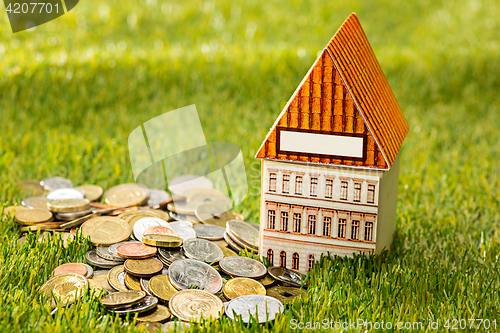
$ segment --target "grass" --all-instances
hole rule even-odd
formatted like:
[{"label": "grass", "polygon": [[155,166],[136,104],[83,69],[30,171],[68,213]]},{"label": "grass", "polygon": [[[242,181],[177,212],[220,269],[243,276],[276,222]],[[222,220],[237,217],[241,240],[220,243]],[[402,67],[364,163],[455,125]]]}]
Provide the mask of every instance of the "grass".
[{"label": "grass", "polygon": [[[390,254],[368,257],[322,259],[312,270],[312,285],[307,296],[292,303],[287,312],[272,324],[243,326],[226,318],[201,326],[205,332],[289,332],[292,319],[307,322],[326,320],[345,321],[424,322],[439,320],[441,331],[446,319],[486,319],[499,321],[500,188],[499,97],[500,78],[499,5],[492,0],[454,1],[375,1],[303,2],[253,1],[242,5],[232,1],[213,2],[144,0],[132,1],[81,2],[70,13],[31,32],[10,33],[6,13],[0,25],[0,165],[0,202],[19,203],[23,196],[15,186],[18,180],[60,175],[72,179],[75,184],[94,183],[106,187],[133,180],[126,140],[131,130],[161,113],[196,103],[208,141],[226,141],[238,144],[243,150],[251,194],[237,209],[252,221],[258,221],[260,164],[252,158],[268,130],[317,55],[351,11],[356,11],[411,127],[402,149],[397,232]],[[121,319],[107,315],[91,294],[85,300],[51,317],[49,308],[36,292],[55,266],[64,262],[81,261],[89,245],[81,240],[64,249],[51,242],[16,247],[20,232],[10,218],[0,224],[0,331],[77,332],[133,332],[133,328]]]}]

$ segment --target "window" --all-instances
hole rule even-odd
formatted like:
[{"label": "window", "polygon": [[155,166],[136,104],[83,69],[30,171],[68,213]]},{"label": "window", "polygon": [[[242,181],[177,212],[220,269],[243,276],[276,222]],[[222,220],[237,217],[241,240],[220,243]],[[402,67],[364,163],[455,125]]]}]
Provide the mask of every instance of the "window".
[{"label": "window", "polygon": [[272,266],[274,259],[274,253],[272,249],[268,249],[267,254],[267,259]]},{"label": "window", "polygon": [[276,214],[274,210],[268,210],[268,229],[275,229],[275,216]]},{"label": "window", "polygon": [[354,201],[356,202],[360,202],[361,200],[361,183],[354,183]]},{"label": "window", "polygon": [[289,185],[290,175],[288,174],[284,174],[283,176],[283,180],[282,193],[289,193]]},{"label": "window", "polygon": [[338,223],[338,237],[341,238],[345,238],[346,234],[346,226],[347,222],[346,219],[339,218]]},{"label": "window", "polygon": [[317,196],[317,189],[318,179],[317,177],[313,177],[311,178],[310,189],[310,196]]},{"label": "window", "polygon": [[323,220],[323,235],[326,236],[331,236],[331,217],[324,217]]},{"label": "window", "polygon": [[315,261],[314,256],[315,255],[310,254],[308,257],[308,269],[311,269]]},{"label": "window", "polygon": [[364,240],[367,241],[372,241],[373,226],[373,222],[365,222],[365,231]]},{"label": "window", "polygon": [[340,199],[343,200],[347,200],[348,196],[348,182],[346,181],[342,181],[341,184],[341,192]]},{"label": "window", "polygon": [[354,219],[351,223],[351,239],[355,240],[359,239],[359,228],[360,222],[355,220]]},{"label": "window", "polygon": [[277,176],[276,178],[276,173],[270,173],[269,187],[269,191],[274,192],[276,192],[276,182]]},{"label": "window", "polygon": [[299,257],[298,253],[294,253],[292,257],[292,269],[298,270],[299,268]]},{"label": "window", "polygon": [[309,215],[308,220],[308,233],[311,234],[315,234],[316,230],[316,216],[314,215]]},{"label": "window", "polygon": [[284,231],[288,231],[288,212],[281,212],[281,230]]},{"label": "window", "polygon": [[296,177],[295,186],[295,194],[298,195],[302,195],[302,180],[303,182],[302,176],[298,176]]},{"label": "window", "polygon": [[328,198],[332,198],[333,180],[329,179],[326,179],[326,184],[325,197]]},{"label": "window", "polygon": [[301,231],[301,213],[294,213],[293,216],[293,231],[297,233],[300,233]]},{"label": "window", "polygon": [[368,187],[367,198],[367,202],[370,203],[374,203],[375,191],[375,185],[369,184]]},{"label": "window", "polygon": [[280,266],[286,268],[286,253],[285,251],[281,251],[280,254]]}]

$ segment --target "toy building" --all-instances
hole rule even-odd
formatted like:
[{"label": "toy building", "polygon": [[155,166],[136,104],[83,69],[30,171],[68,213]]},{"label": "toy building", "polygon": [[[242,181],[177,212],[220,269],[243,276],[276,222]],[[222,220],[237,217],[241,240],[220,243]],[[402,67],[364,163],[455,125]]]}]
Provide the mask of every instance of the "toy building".
[{"label": "toy building", "polygon": [[306,272],[322,254],[351,255],[356,252],[379,253],[385,248],[389,249],[395,229],[399,166],[399,150],[408,131],[408,124],[356,16],[353,12],[345,21],[318,58],[288,102],[271,129],[257,153],[256,158],[262,159],[261,170],[260,254],[267,257],[271,264]]}]

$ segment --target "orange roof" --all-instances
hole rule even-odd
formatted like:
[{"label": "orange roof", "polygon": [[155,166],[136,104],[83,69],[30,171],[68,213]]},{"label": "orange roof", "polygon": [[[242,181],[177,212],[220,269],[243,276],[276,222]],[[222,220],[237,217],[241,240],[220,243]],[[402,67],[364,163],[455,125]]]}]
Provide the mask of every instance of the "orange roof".
[{"label": "orange roof", "polygon": [[[397,101],[361,27],[357,16],[353,13],[346,20],[323,51],[297,89],[274,124],[255,157],[260,158],[358,166],[389,170],[397,155],[408,130],[408,125]],[[277,129],[287,129],[314,133],[364,136],[366,140],[364,157],[360,159],[299,153],[281,152],[277,146]]]}]

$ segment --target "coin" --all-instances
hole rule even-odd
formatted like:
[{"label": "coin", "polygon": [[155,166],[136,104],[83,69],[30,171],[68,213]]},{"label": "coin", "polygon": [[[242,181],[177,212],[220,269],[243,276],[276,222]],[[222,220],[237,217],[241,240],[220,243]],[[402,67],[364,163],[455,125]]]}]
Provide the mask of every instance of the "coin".
[{"label": "coin", "polygon": [[172,228],[177,234],[177,235],[185,241],[192,238],[196,238],[196,233],[194,229],[186,224],[187,223],[177,222],[172,222],[170,224]]},{"label": "coin", "polygon": [[237,256],[238,256],[238,254],[228,248],[229,247],[224,246],[220,246],[218,247],[222,250],[224,257]]},{"label": "coin", "polygon": [[161,323],[155,322],[140,322],[135,326],[138,327],[145,327],[144,331],[142,332],[147,333],[157,333],[161,329],[162,325]]},{"label": "coin", "polygon": [[100,287],[106,291],[115,291],[109,284],[107,279],[108,273],[109,275],[109,270],[95,270],[93,276],[90,280],[89,278],[89,284],[91,280],[92,281],[96,282],[95,283],[99,284]]},{"label": "coin", "polygon": [[239,246],[236,242],[235,244],[234,240],[228,235],[227,230],[224,234],[224,239],[228,244],[229,246],[239,253],[242,249],[243,251],[243,247]]},{"label": "coin", "polygon": [[85,289],[88,285],[88,280],[83,276],[79,274],[75,273],[66,273],[64,274],[58,275],[51,278],[45,283],[41,286],[40,290],[47,296],[52,296],[60,300],[63,305],[70,303],[73,303],[76,298],[80,298],[82,296]]},{"label": "coin", "polygon": [[23,194],[26,195],[31,195],[33,196],[42,195],[45,193],[45,189],[41,186],[39,181],[28,180],[24,180],[20,182],[19,181],[18,186]]},{"label": "coin", "polygon": [[59,220],[66,221],[74,221],[74,220],[84,216],[86,216],[92,213],[92,210],[88,209],[80,212],[62,213],[55,213],[55,218]]},{"label": "coin", "polygon": [[87,267],[87,271],[86,278],[89,279],[93,277],[94,271],[91,266],[88,266],[90,265],[83,263],[79,263]]},{"label": "coin", "polygon": [[160,235],[169,235],[178,236],[178,235],[173,229],[165,227],[159,226],[154,226],[156,227],[151,227],[145,230],[143,234],[144,235],[155,235],[153,234]]},{"label": "coin", "polygon": [[104,193],[105,202],[110,205],[120,207],[140,206],[147,201],[149,194],[149,190],[136,184],[130,184],[122,184],[111,188]]},{"label": "coin", "polygon": [[187,240],[183,243],[183,247],[185,255],[189,258],[202,261],[208,263],[218,262],[220,260],[224,257],[222,250],[216,245],[204,239],[192,238]]},{"label": "coin", "polygon": [[264,286],[260,283],[252,279],[246,278],[234,278],[227,281],[224,285],[222,290],[225,297],[229,300],[231,300],[237,297],[245,295],[266,295],[266,290]]},{"label": "coin", "polygon": [[169,189],[173,194],[178,195],[182,195],[186,190],[194,188],[213,188],[213,183],[207,178],[202,176],[194,175],[184,175],[179,177],[175,178],[171,181],[169,181]]},{"label": "coin", "polygon": [[[235,217],[235,220],[241,221],[245,221],[245,217],[241,214],[237,213],[233,213]],[[257,224],[251,224],[257,226],[257,229],[259,229]]]},{"label": "coin", "polygon": [[53,276],[55,276],[67,273],[76,273],[86,277],[87,273],[87,268],[85,265],[77,263],[68,263],[60,265],[53,270],[52,275]]},{"label": "coin", "polygon": [[168,204],[167,207],[168,210],[178,214],[187,215],[195,215],[195,210],[199,205],[199,203],[188,203],[181,201],[176,201],[178,202],[173,202]]},{"label": "coin", "polygon": [[150,293],[159,299],[164,302],[168,302],[172,296],[174,294],[178,291],[172,284],[170,279],[168,275],[155,275],[149,280],[148,289]]},{"label": "coin", "polygon": [[171,314],[167,307],[159,304],[155,309],[150,311],[151,312],[143,313],[137,317],[137,321],[140,322],[160,322],[162,323],[168,320],[171,316]]},{"label": "coin", "polygon": [[41,209],[48,210],[48,204],[51,200],[48,199],[44,197],[30,197],[22,200],[22,205],[26,207],[31,208]]},{"label": "coin", "polygon": [[256,260],[250,258],[237,256],[238,257],[233,256],[231,257],[226,257],[219,261],[219,265],[222,270],[227,274],[238,277],[245,277],[257,279],[262,278],[267,272],[266,268],[263,264]]},{"label": "coin", "polygon": [[222,279],[219,273],[211,266],[200,261],[192,259],[185,259],[183,260],[177,260],[171,264],[168,270],[168,274],[173,285],[179,289],[187,289],[195,286],[200,289],[205,290],[211,293],[216,293],[222,288]]},{"label": "coin", "polygon": [[87,262],[93,265],[101,268],[105,268],[109,269],[119,265],[123,264],[123,261],[115,260],[110,260],[104,259],[97,255],[97,251],[95,249],[87,252],[85,256]]},{"label": "coin", "polygon": [[100,257],[106,260],[116,261],[120,261],[121,262],[125,261],[125,258],[121,257],[110,252],[108,246],[99,246],[94,250],[96,250],[96,254]]},{"label": "coin", "polygon": [[143,290],[148,296],[152,296],[151,292],[150,294],[148,287],[150,278],[141,278],[140,281],[141,290]]},{"label": "coin", "polygon": [[62,188],[72,188],[73,186],[72,182],[68,179],[60,177],[49,177],[51,178],[46,178],[41,181],[40,184],[45,190],[50,191],[51,191]]},{"label": "coin", "polygon": [[142,240],[143,236],[145,230],[155,226],[162,226],[167,228],[171,228],[169,223],[162,219],[157,217],[145,217],[138,219],[133,226],[133,231],[134,237],[138,240]]},{"label": "coin", "polygon": [[295,298],[303,295],[307,293],[307,291],[301,288],[294,287],[280,286],[276,286],[269,288],[267,292],[268,295],[277,299],[283,303],[291,303]]},{"label": "coin", "polygon": [[40,230],[46,230],[59,228],[64,222],[55,222],[51,221],[53,222],[47,222],[39,223],[21,227],[21,231],[24,232]]},{"label": "coin", "polygon": [[272,297],[261,295],[246,295],[235,298],[226,305],[226,314],[230,319],[234,320],[235,316],[241,316],[241,320],[245,323],[249,323],[251,316],[255,318],[258,323],[264,323],[269,320],[270,321],[274,320],[277,314],[283,313],[284,307],[280,301]]},{"label": "coin", "polygon": [[267,288],[275,283],[275,279],[273,278],[268,274],[266,274],[263,278],[256,280],[258,281]]},{"label": "coin", "polygon": [[224,227],[226,226],[227,221],[235,219],[233,213],[229,211],[224,207],[219,205],[209,204],[202,204],[197,207],[195,211],[196,217],[205,223],[216,225]]},{"label": "coin", "polygon": [[81,229],[83,238],[89,237],[94,246],[108,246],[125,240],[129,238],[131,233],[131,228],[126,222],[116,217],[95,217],[83,222]]},{"label": "coin", "polygon": [[150,207],[157,208],[159,208],[161,203],[170,198],[170,196],[166,191],[162,190],[151,189],[149,198],[147,201],[146,205]]},{"label": "coin", "polygon": [[186,227],[193,228],[193,223],[189,221],[185,220],[175,220],[174,222],[170,222],[171,227],[173,228],[174,226],[177,227]]},{"label": "coin", "polygon": [[219,240],[223,239],[224,231],[225,233],[225,228],[220,226],[205,224],[200,224],[192,226],[194,229],[198,238],[201,238],[206,239],[211,241],[214,240]]},{"label": "coin", "polygon": [[168,221],[172,220],[169,215],[168,212],[162,211],[164,210],[150,208],[146,207],[141,207],[141,209],[137,210],[137,212],[148,213],[152,214],[165,220]]},{"label": "coin", "polygon": [[48,207],[52,212],[65,213],[81,212],[89,209],[89,200],[85,199],[61,199],[59,200],[53,200],[48,203]]},{"label": "coin", "polygon": [[169,264],[177,260],[188,259],[188,257],[186,257],[182,248],[168,248],[170,249],[163,248],[159,248],[158,252],[161,258],[165,259]]},{"label": "coin", "polygon": [[259,231],[255,228],[250,225],[250,223],[234,220],[227,221],[226,230],[230,236],[235,236],[231,237],[234,241],[243,243],[243,246],[257,249],[259,246]]},{"label": "coin", "polygon": [[274,279],[283,284],[287,286],[298,287],[308,287],[309,283],[307,276],[297,271],[292,270],[282,267],[277,266],[273,266],[268,268],[268,272]]},{"label": "coin", "polygon": [[16,223],[24,225],[31,225],[39,223],[48,222],[52,220],[52,213],[49,211],[41,209],[27,209],[25,210],[20,210],[16,211],[15,217]]},{"label": "coin", "polygon": [[183,242],[181,238],[176,236],[168,235],[144,235],[142,239],[143,243],[146,244],[157,247],[169,247],[169,248],[181,246]]},{"label": "coin", "polygon": [[137,303],[130,305],[117,308],[113,308],[111,311],[116,314],[124,315],[128,314],[143,313],[151,310],[157,307],[158,303],[158,299],[156,297],[148,296],[146,295],[144,298]]},{"label": "coin", "polygon": [[124,265],[114,266],[109,272],[108,275],[107,280],[110,286],[116,290],[121,291],[127,291],[128,289],[125,284],[124,280],[126,273],[124,269]]},{"label": "coin", "polygon": [[47,195],[47,199],[51,200],[72,199],[84,199],[84,192],[83,194],[81,190],[79,190],[72,188],[62,188],[51,191]]},{"label": "coin", "polygon": [[125,258],[131,258],[138,259],[149,258],[153,256],[157,253],[157,249],[154,247],[146,245],[142,243],[124,243],[116,248],[117,254]]},{"label": "coin", "polygon": [[126,273],[124,278],[124,282],[127,288],[131,290],[142,290],[141,286],[140,285],[140,278],[134,276],[130,274]]},{"label": "coin", "polygon": [[177,321],[170,321],[166,323],[161,327],[161,328],[163,332],[167,333],[168,332],[176,332],[181,333],[190,328],[190,324],[188,323]]},{"label": "coin", "polygon": [[114,257],[119,257],[121,261],[122,259],[123,261],[126,259],[118,255],[117,250],[116,252],[117,247],[123,244],[130,243],[142,243],[138,241],[127,241],[125,242],[121,242],[113,244],[108,247],[108,252]]},{"label": "coin", "polygon": [[203,188],[196,188],[187,190],[183,194],[186,198],[186,202],[189,203],[205,204],[206,203],[218,204],[226,207],[231,206],[231,199],[220,191],[215,189]]},{"label": "coin", "polygon": [[[9,206],[3,208],[3,215],[1,221],[3,221],[7,219],[9,217],[14,217],[17,211],[29,209],[29,208],[22,206]],[[1,213],[1,208],[0,211]]]},{"label": "coin", "polygon": [[127,259],[124,264],[124,267],[127,273],[139,277],[150,277],[162,271],[163,265],[158,259],[154,258],[148,258],[150,259],[141,260]]},{"label": "coin", "polygon": [[221,300],[216,296],[203,290],[194,290],[183,290],[176,293],[170,298],[169,305],[170,312],[182,321],[188,321],[192,320],[198,323],[202,318],[207,319],[211,318],[216,319],[223,315],[224,311],[224,306]]},{"label": "coin", "polygon": [[102,196],[103,192],[103,191],[102,187],[95,185],[82,185],[75,188],[85,191],[84,192],[84,198],[87,199],[92,202],[93,201],[97,201]]},{"label": "coin", "polygon": [[139,302],[144,299],[146,295],[143,291],[131,290],[121,291],[105,295],[98,301],[103,305],[108,308],[116,308],[133,305]]}]

